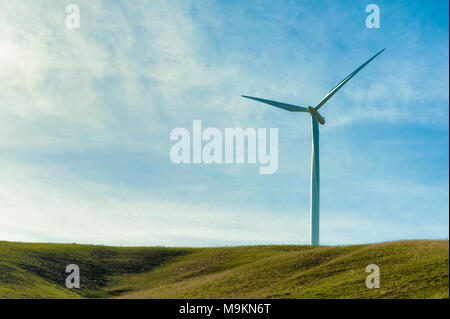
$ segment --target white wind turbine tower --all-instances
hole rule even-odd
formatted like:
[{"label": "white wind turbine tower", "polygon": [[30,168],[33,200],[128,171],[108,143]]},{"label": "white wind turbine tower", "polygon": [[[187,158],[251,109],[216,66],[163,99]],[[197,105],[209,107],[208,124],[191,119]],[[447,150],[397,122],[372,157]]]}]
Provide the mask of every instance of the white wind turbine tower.
[{"label": "white wind turbine tower", "polygon": [[243,95],[241,96],[243,97],[251,99],[293,112],[307,112],[311,114],[312,130],[312,153],[311,174],[310,209],[310,241],[311,245],[319,245],[319,220],[320,186],[319,163],[319,129],[318,122],[322,125],[326,123],[324,119],[319,113],[318,110],[341,88],[354,76],[370,62],[385,50],[384,48],[351,73],[335,86],[315,107],[309,106],[307,108],[299,106],[287,104],[260,98]]}]

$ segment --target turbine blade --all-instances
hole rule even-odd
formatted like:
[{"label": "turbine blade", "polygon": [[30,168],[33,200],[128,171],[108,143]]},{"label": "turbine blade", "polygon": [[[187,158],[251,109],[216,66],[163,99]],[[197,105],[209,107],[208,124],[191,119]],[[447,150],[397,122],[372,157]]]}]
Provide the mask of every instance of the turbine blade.
[{"label": "turbine blade", "polygon": [[280,108],[290,111],[295,112],[307,112],[307,108],[299,106],[292,105],[284,103],[278,102],[260,98],[243,95],[241,95],[242,97],[250,99],[267,104]]},{"label": "turbine blade", "polygon": [[361,70],[369,63],[386,49],[383,49],[376,54],[364,63],[351,73],[334,87],[319,103],[315,108],[315,110],[317,110],[324,104],[342,87],[355,75]]}]

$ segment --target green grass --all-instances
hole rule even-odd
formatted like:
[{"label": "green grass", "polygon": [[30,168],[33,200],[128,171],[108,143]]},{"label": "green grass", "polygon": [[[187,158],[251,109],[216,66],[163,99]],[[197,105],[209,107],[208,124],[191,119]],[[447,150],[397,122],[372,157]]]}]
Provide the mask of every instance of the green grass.
[{"label": "green grass", "polygon": [[[48,244],[0,242],[0,298],[217,298],[449,298],[449,241],[401,241],[367,245],[318,247],[300,246],[257,246],[210,248],[119,247],[67,244]],[[69,264],[79,264],[81,274],[81,289],[67,289],[65,285],[65,267]],[[380,267],[380,289],[369,289],[365,287],[366,265],[375,263]]]}]

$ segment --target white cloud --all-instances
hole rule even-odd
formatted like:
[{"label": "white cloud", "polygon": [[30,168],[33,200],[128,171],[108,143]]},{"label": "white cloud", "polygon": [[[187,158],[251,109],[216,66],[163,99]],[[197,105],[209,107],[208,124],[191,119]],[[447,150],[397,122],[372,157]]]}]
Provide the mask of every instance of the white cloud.
[{"label": "white cloud", "polygon": [[[104,150],[137,151],[151,158],[168,155],[169,131],[175,127],[192,125],[192,119],[201,119],[205,125],[220,127],[280,127],[280,138],[288,142],[284,146],[292,157],[287,170],[280,168],[287,175],[310,157],[297,161],[296,155],[307,153],[308,148],[297,150],[309,143],[302,140],[309,135],[310,128],[296,126],[309,122],[271,108],[241,99],[243,93],[304,105],[315,103],[338,81],[360,63],[372,53],[369,49],[351,51],[347,56],[335,57],[326,26],[319,29],[309,28],[315,19],[307,16],[299,22],[291,16],[288,25],[302,37],[295,44],[285,39],[285,29],[271,25],[267,30],[275,35],[269,43],[243,34],[230,34],[232,46],[219,49],[204,28],[212,27],[214,36],[225,38],[229,26],[220,19],[234,17],[231,21],[242,21],[244,27],[265,39],[246,10],[222,14],[204,2],[196,7],[202,13],[200,21],[191,16],[191,5],[181,2],[153,1],[122,2],[98,1],[78,1],[81,11],[81,29],[70,30],[65,27],[65,4],[52,1],[43,2],[3,1],[0,22],[0,140],[1,156],[0,207],[2,214],[0,233],[4,239],[29,238],[46,241],[77,241],[97,243],[202,245],[206,242],[216,243],[308,242],[308,215],[295,218],[292,211],[275,219],[273,212],[245,209],[234,213],[232,207],[213,207],[211,203],[179,202],[170,203],[145,194],[149,200],[135,198],[132,191],[124,190],[125,196],[117,196],[117,186],[103,184],[94,177],[84,180],[72,173],[62,172],[38,160],[42,154],[98,154]],[[400,61],[406,53],[389,49],[359,74],[322,109],[327,121],[324,132],[362,120],[374,121],[448,125],[448,78],[448,74],[429,64],[429,57]],[[281,22],[290,9],[265,13],[265,23]],[[241,171],[227,167],[220,171],[232,177]],[[430,109],[418,116],[417,101]],[[16,157],[26,157],[29,164],[14,164]],[[345,157],[335,157],[336,167],[347,161]],[[439,51],[439,60],[448,55],[448,49]],[[308,37],[315,36],[317,41],[307,41]],[[256,47],[249,50],[247,40]],[[334,238],[340,242],[352,239]]]},{"label": "white cloud", "polygon": [[[276,218],[268,211],[254,211],[246,209],[235,211],[232,206],[226,207],[211,206],[208,202],[195,204],[160,200],[149,194],[138,195],[131,190],[125,190],[126,200],[116,198],[117,190],[104,185],[91,183],[47,169],[38,169],[25,165],[9,165],[7,174],[3,175],[0,196],[2,219],[0,226],[0,235],[3,240],[26,240],[49,242],[71,242],[119,245],[158,245],[181,246],[270,243],[306,243],[308,238],[307,215],[294,218],[282,213]],[[60,188],[60,180],[66,180],[64,188]],[[55,173],[59,175],[55,181]],[[146,196],[150,199],[141,199]]]}]

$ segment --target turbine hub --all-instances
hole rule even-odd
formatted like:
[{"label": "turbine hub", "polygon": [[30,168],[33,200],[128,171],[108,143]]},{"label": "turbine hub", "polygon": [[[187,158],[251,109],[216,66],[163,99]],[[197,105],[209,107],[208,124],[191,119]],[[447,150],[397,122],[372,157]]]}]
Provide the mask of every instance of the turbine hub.
[{"label": "turbine hub", "polygon": [[325,119],[320,115],[320,113],[312,107],[310,106],[308,106],[308,112],[313,116],[314,116],[317,121],[322,125],[326,124],[325,123]]}]

